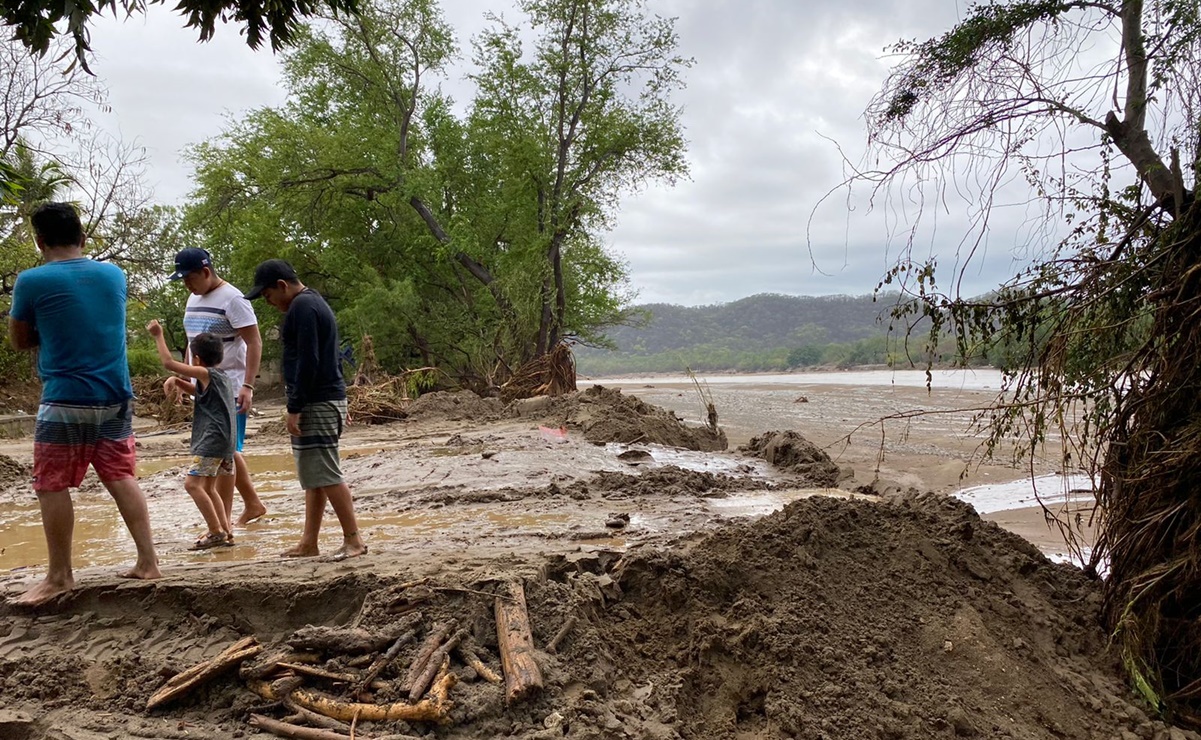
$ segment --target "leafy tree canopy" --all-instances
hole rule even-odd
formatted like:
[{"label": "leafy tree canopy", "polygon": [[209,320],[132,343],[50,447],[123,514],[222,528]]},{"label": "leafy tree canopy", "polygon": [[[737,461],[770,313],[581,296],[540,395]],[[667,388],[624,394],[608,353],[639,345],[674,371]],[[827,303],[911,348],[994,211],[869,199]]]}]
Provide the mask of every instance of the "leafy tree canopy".
[{"label": "leafy tree canopy", "polygon": [[[1064,470],[1084,468],[1097,482],[1099,536],[1091,551],[1079,551],[1093,571],[1108,563],[1105,618],[1134,684],[1154,706],[1188,724],[1201,725],[1201,632],[1194,607],[1201,602],[1201,525],[1195,481],[1201,480],[1201,403],[1195,390],[1201,383],[1201,300],[1201,210],[1195,201],[1201,139],[1201,27],[1197,0],[1013,0],[973,6],[953,29],[931,41],[899,43],[900,63],[868,110],[871,170],[857,171],[852,179],[892,205],[909,209],[907,249],[881,283],[917,300],[899,304],[898,314],[921,314],[931,320],[930,343],[950,334],[965,358],[983,347],[1005,346],[1030,360],[1012,368],[996,407],[978,419],[989,432],[987,450],[1016,449],[1019,455],[1039,454],[1046,439],[1062,439]],[[999,206],[1017,201],[1033,214],[1024,246],[1028,267],[985,298],[964,298],[955,289],[960,275],[978,261],[1001,222],[993,218]],[[935,205],[962,209],[969,222],[967,233],[954,235],[960,249],[940,262],[912,252],[917,230]],[[1081,546],[1079,522],[1062,519],[1059,525]]]},{"label": "leafy tree canopy", "polygon": [[[186,18],[186,27],[198,29],[201,42],[210,39],[214,33],[217,21],[238,23],[243,27],[247,43],[253,49],[259,48],[266,37],[276,52],[287,44],[304,17],[323,11],[354,13],[357,0],[179,0],[173,10]],[[87,71],[87,53],[91,51],[89,25],[95,16],[108,12],[126,17],[145,12],[148,5],[162,4],[163,0],[3,0],[0,5],[4,24],[13,28],[15,38],[40,55],[44,55],[51,47],[63,26],[73,42],[75,59]]]}]

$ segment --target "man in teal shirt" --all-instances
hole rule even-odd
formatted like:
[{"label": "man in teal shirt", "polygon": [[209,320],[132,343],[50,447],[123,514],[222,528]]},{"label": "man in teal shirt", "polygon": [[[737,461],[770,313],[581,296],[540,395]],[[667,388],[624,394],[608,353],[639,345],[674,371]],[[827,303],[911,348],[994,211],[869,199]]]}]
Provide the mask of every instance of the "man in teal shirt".
[{"label": "man in teal shirt", "polygon": [[124,577],[149,579],[160,577],[145,500],[136,479],[135,441],[132,430],[132,394],[126,357],[125,311],[127,292],[125,274],[115,265],[93,261],[83,255],[84,231],[74,207],[66,203],[47,203],[35,210],[31,220],[44,264],[20,273],[15,284],[9,321],[10,342],[17,350],[35,350],[43,389],[35,427],[33,488],[38,497],[49,556],[47,577],[16,600],[19,605],[37,606],[74,588],[71,558],[74,518],[69,488],[79,486],[90,464],[115,501],[137,547],[137,561]]}]

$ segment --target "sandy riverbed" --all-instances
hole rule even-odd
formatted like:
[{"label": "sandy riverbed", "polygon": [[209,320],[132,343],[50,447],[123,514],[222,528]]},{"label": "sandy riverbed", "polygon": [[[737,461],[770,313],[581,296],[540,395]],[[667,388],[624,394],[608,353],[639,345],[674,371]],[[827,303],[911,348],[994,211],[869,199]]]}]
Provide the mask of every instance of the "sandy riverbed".
[{"label": "sandy riverbed", "polygon": [[[928,394],[921,388],[711,388],[726,435],[735,445],[770,429],[793,429],[827,450],[843,471],[833,491],[796,472],[738,452],[686,451],[645,441],[679,426],[670,413],[630,402],[630,396],[698,418],[696,390],[652,384],[619,394],[582,393],[572,400],[503,410],[494,402],[447,396],[399,425],[348,428],[346,470],[371,552],[355,562],[281,561],[277,555],[299,532],[302,503],[287,464],[287,439],[269,431],[277,409],[264,408],[249,447],[270,514],[239,533],[235,548],[199,554],[186,551],[200,520],[179,488],[185,436],[146,431],[140,438],[144,477],[165,577],[149,584],[114,578],[130,551],[118,522],[94,484],[80,492],[79,588],[34,613],[0,606],[0,727],[23,727],[24,737],[219,737],[256,732],[245,723],[248,710],[261,704],[234,673],[167,709],[145,713],[145,699],[169,676],[246,635],[275,646],[300,627],[355,625],[385,631],[394,605],[420,590],[425,628],[452,617],[469,628],[486,660],[498,669],[491,594],[516,577],[524,584],[546,689],[535,700],[506,707],[500,689],[461,665],[446,724],[365,723],[357,737],[536,738],[736,738],[1116,737],[1123,731],[1149,739],[1163,729],[1126,689],[1096,623],[1097,587],[1070,566],[1051,564],[1029,543],[980,518],[945,494],[961,483],[1021,478],[1026,470],[971,463],[977,440],[965,434],[970,408],[989,399],[987,390]],[[0,589],[10,596],[25,588],[41,568],[35,517],[22,484],[4,490],[8,544],[0,554]],[[878,427],[861,425],[885,415],[920,408],[945,412]],[[997,512],[1031,539],[1040,539],[1028,513]],[[569,616],[576,625],[557,653],[545,647]],[[354,673],[346,655],[325,656],[325,669]],[[879,500],[849,492],[873,480],[886,496]],[[23,463],[30,453],[19,441],[0,449]],[[331,514],[321,547],[328,552],[338,545]],[[714,441],[684,430],[679,439],[704,448]],[[566,442],[539,429],[566,429]],[[637,465],[618,456],[638,450]],[[596,445],[598,429],[614,438]]]}]

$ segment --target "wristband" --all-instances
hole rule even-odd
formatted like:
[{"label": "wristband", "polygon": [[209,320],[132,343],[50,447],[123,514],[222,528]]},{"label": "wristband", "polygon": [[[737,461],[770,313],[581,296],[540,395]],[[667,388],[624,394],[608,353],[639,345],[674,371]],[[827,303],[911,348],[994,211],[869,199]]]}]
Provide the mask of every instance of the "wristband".
[{"label": "wristband", "polygon": [[243,382],[242,387],[246,388],[252,391],[252,392],[255,390],[254,386],[248,383],[244,383]]}]

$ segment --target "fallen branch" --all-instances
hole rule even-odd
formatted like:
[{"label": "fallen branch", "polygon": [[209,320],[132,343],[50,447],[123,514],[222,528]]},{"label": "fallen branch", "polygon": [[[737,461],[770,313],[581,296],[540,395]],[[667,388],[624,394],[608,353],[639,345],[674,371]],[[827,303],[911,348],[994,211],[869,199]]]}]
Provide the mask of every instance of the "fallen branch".
[{"label": "fallen branch", "polygon": [[510,600],[496,598],[494,606],[499,652],[506,683],[506,701],[510,704],[542,691],[543,679],[539,668],[533,657],[534,651],[531,628],[522,585],[520,581],[512,581],[509,585]]},{"label": "fallen branch", "polygon": [[295,664],[283,662],[279,662],[276,667],[279,669],[291,671],[297,674],[309,676],[337,682],[348,683],[357,683],[361,678],[356,674],[341,673],[330,671],[313,666],[304,664]]},{"label": "fallen branch", "polygon": [[355,684],[348,694],[353,697],[358,697],[395,658],[399,653],[402,647],[416,636],[416,630],[409,630],[396,639],[392,646],[385,653],[375,660],[359,682]]},{"label": "fallen branch", "polygon": [[457,651],[465,664],[475,670],[476,674],[485,680],[491,683],[499,683],[503,680],[500,675],[487,666],[478,655],[470,641],[466,639],[457,646]]},{"label": "fallen branch", "polygon": [[301,740],[352,740],[350,735],[325,729],[306,727],[274,719],[258,714],[251,714],[249,721],[250,725],[280,737]]},{"label": "fallen branch", "polygon": [[311,725],[341,732],[349,732],[350,728],[348,724],[310,710],[295,703],[289,696],[282,701],[283,706],[305,722]]},{"label": "fallen branch", "polygon": [[324,653],[352,654],[378,652],[385,649],[395,638],[397,634],[384,634],[372,633],[360,628],[333,628],[322,626],[307,626],[295,631],[286,641],[289,645],[298,650],[309,650]]},{"label": "fallen branch", "polygon": [[424,641],[399,688],[400,693],[410,692],[414,684],[423,673],[427,663],[439,646],[455,628],[457,622],[453,619],[448,622],[436,625]]},{"label": "fallen branch", "polygon": [[[373,722],[394,721],[447,723],[453,703],[448,701],[441,703],[425,700],[415,704],[400,702],[384,705],[344,701],[319,691],[298,688],[291,692],[290,698],[296,705],[335,719],[349,723],[357,716],[359,721]],[[272,686],[265,681],[251,681],[247,683],[251,690],[267,700],[276,700]]]},{"label": "fallen branch", "polygon": [[412,684],[409,694],[409,702],[416,702],[422,697],[437,675],[439,670],[449,661],[449,654],[468,634],[466,630],[459,630],[431,654],[427,660],[425,668],[419,678]]},{"label": "fallen branch", "polygon": [[556,653],[559,645],[567,636],[577,623],[577,616],[571,614],[548,644],[546,650],[550,653]]},{"label": "fallen branch", "polygon": [[300,653],[287,648],[275,648],[263,652],[256,656],[254,660],[243,663],[239,670],[239,675],[243,680],[258,679],[263,679],[272,674],[277,672],[280,663],[296,664],[300,663],[313,664],[319,662],[320,658],[314,653],[308,652]]},{"label": "fallen branch", "polygon": [[457,675],[449,671],[449,657],[444,658],[437,678],[431,691],[431,696],[436,704],[441,705],[449,705],[449,692],[457,682]]},{"label": "fallen branch", "polygon": [[149,711],[172,701],[227,670],[256,655],[263,650],[263,646],[258,644],[252,635],[238,641],[210,660],[204,661],[174,676],[147,701],[146,709]]}]

